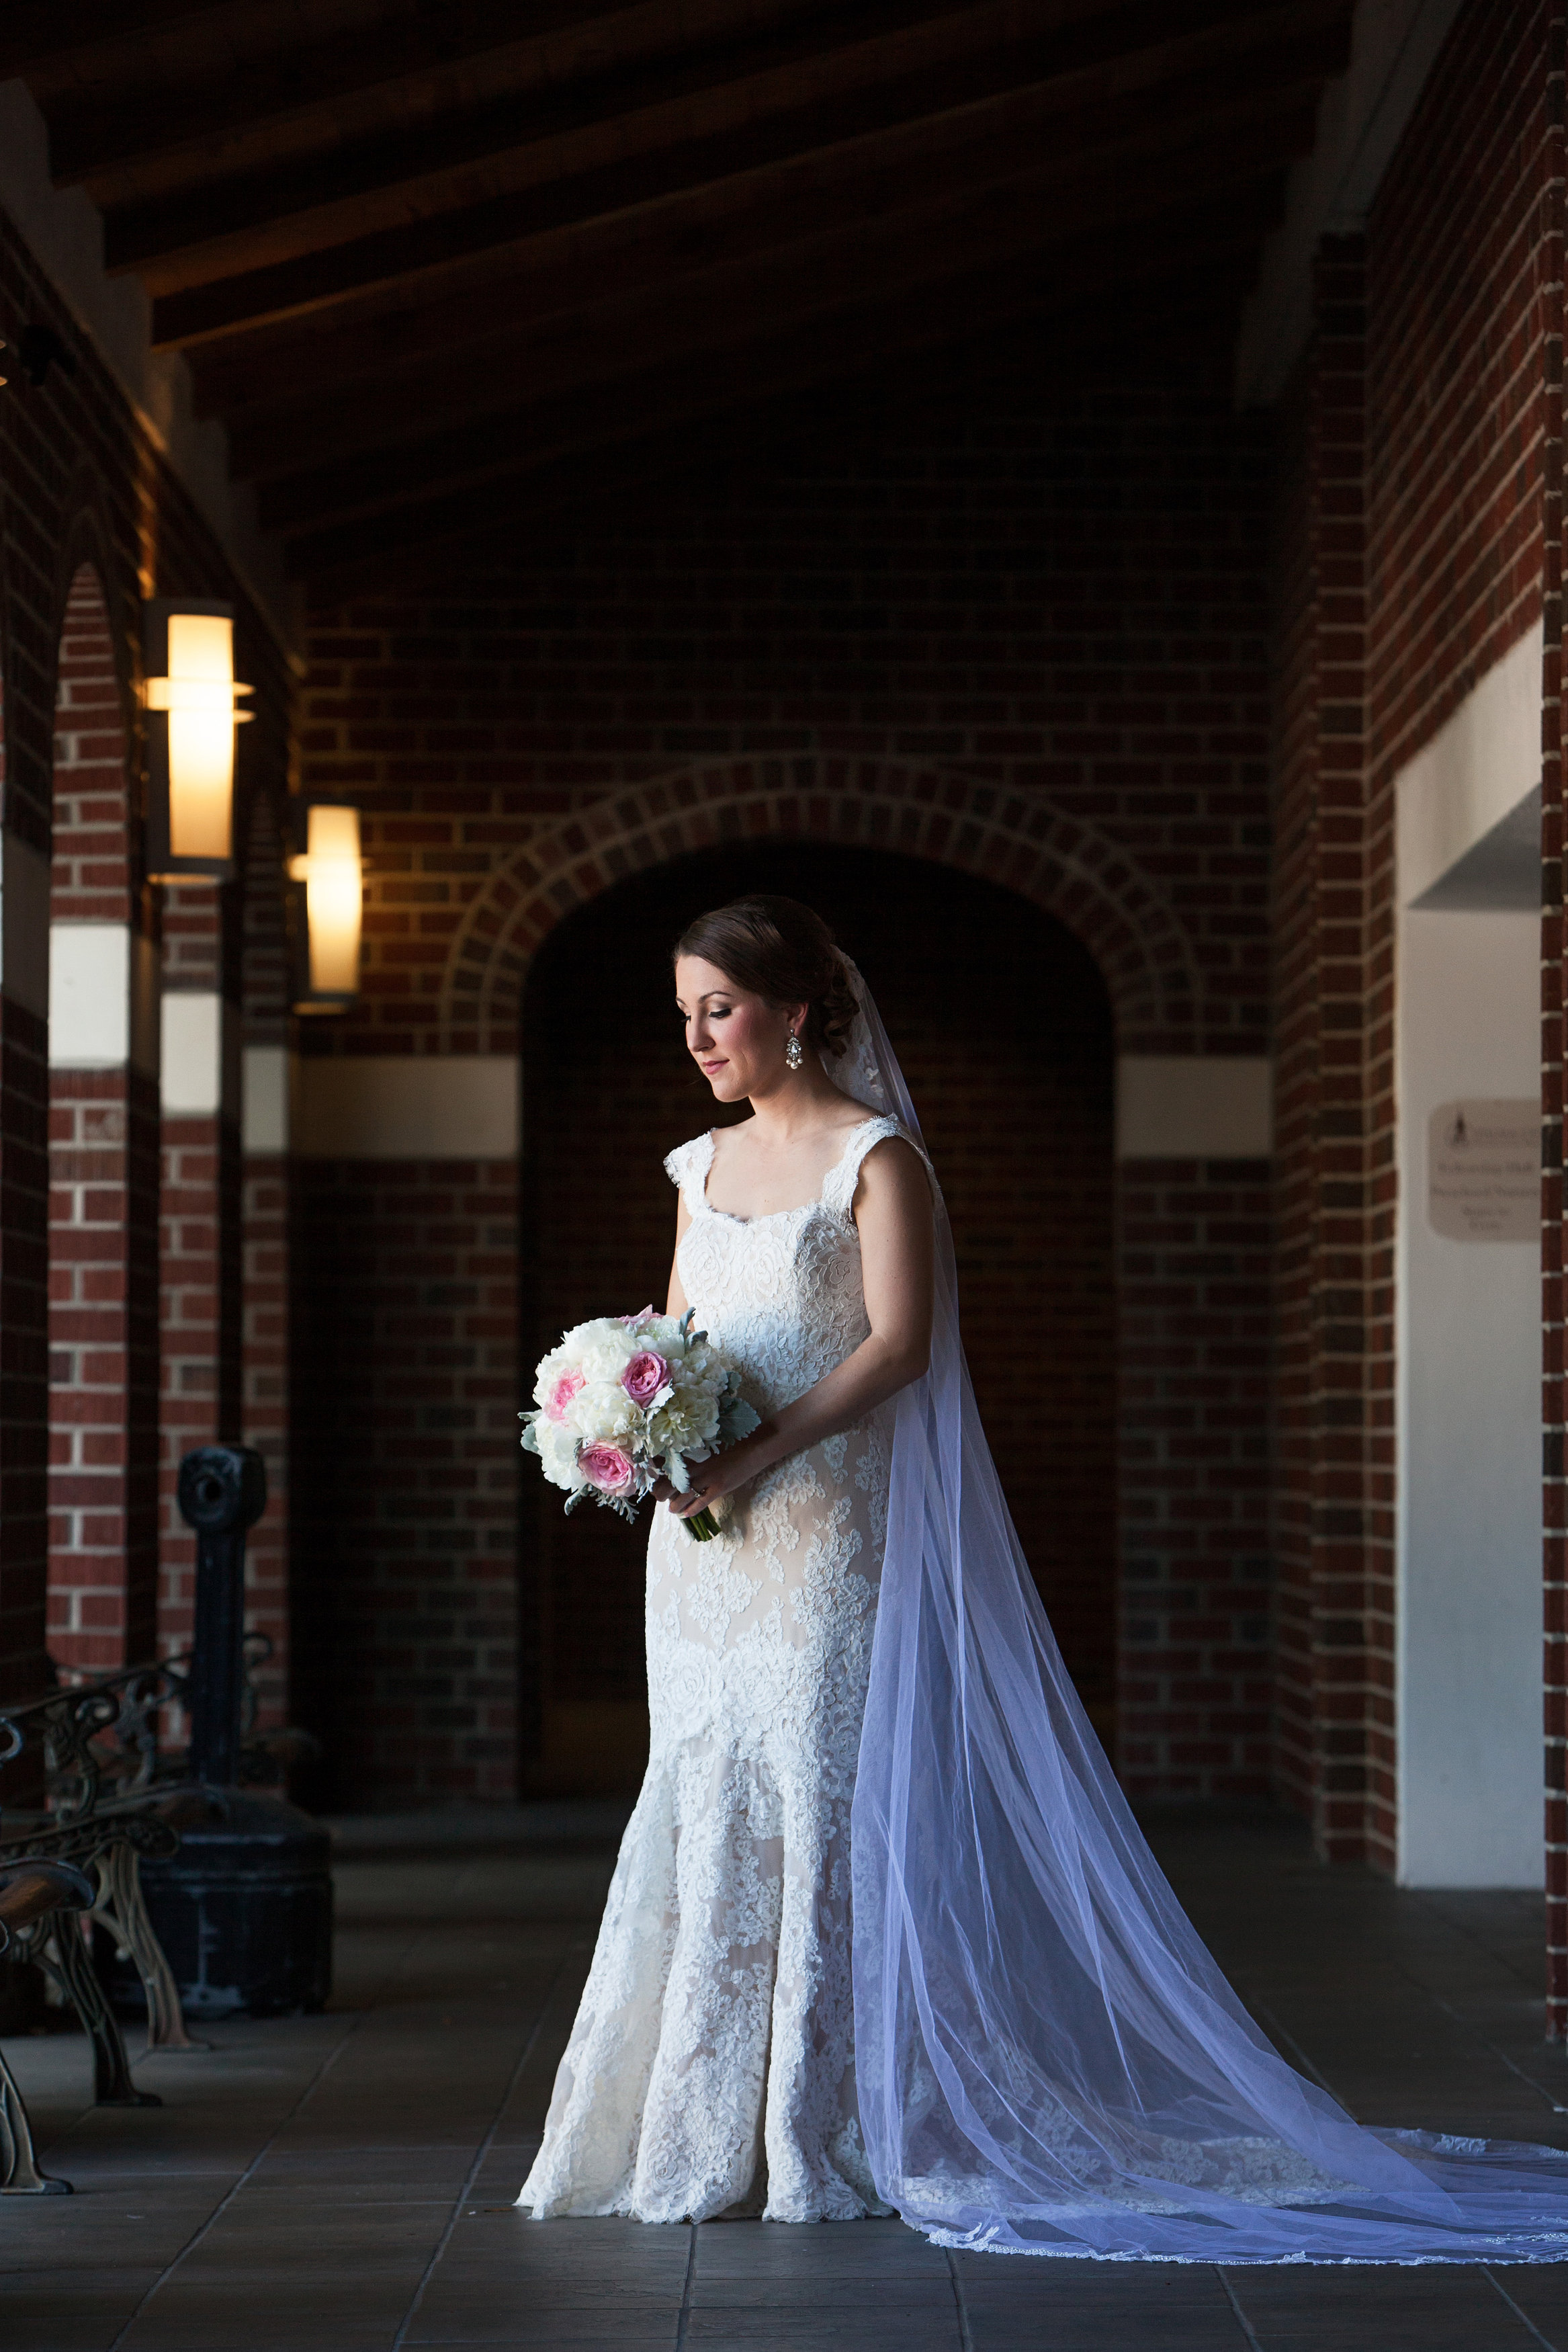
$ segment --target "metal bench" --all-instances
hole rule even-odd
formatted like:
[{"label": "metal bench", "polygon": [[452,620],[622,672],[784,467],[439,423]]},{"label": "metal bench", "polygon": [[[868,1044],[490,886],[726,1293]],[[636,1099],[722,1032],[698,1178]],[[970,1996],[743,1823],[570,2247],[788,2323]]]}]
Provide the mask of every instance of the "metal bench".
[{"label": "metal bench", "polygon": [[[75,1916],[91,1908],[95,1896],[94,1884],[81,1868],[57,1858],[29,1853],[0,1865],[0,1955],[38,1934],[54,1917],[67,1914],[62,1941],[81,1940],[74,1924]],[[57,2195],[70,2193],[70,2184],[39,2172],[30,2125],[22,2094],[0,2051],[0,2195]]]},{"label": "metal bench", "polygon": [[[89,1916],[135,1963],[148,1999],[149,2049],[191,2049],[177,1990],[142,1900],[139,1874],[142,1855],[171,1855],[178,1850],[181,1828],[206,1817],[206,1801],[197,1793],[160,1786],[156,1723],[158,1709],[181,1694],[179,1669],[154,1665],[126,1669],[0,1714],[0,1765],[20,1765],[34,1783],[42,1774],[47,1810],[7,1810],[0,1819],[0,1867],[18,1866],[24,1856],[73,1867],[86,1874],[92,1888]],[[87,1941],[75,1923],[47,1914],[17,1929],[11,1941],[14,1956],[38,1964],[60,1998],[76,2011],[93,2044],[95,2101],[102,2105],[151,2105],[161,2102],[132,2084],[122,2032],[108,2001]]]}]

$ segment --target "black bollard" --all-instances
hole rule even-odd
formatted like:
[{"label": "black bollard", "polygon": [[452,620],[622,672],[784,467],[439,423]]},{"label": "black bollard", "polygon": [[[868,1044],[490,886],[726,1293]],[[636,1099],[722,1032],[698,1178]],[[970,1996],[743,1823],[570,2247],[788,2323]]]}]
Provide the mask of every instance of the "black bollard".
[{"label": "black bollard", "polygon": [[189,1693],[191,1726],[190,1769],[193,1779],[208,1786],[226,1788],[237,1785],[244,1706],[244,1570],[246,1530],[261,1517],[267,1499],[266,1468],[260,1454],[247,1447],[211,1446],[189,1453],[180,1464],[177,1501],[183,1519],[197,1534],[195,1622]]},{"label": "black bollard", "polygon": [[[329,1834],[319,1823],[267,1790],[240,1786],[244,1706],[244,1579],[246,1534],[266,1507],[266,1476],[261,1456],[246,1447],[210,1446],[190,1453],[181,1464],[177,1496],[182,1515],[197,1534],[196,1624],[189,1685],[190,1780],[206,1802],[206,1819],[182,1828],[180,1851],[166,1859],[143,1857],[140,1871],[147,1906],[189,2015],[212,2018],[246,2011],[254,2017],[321,2009],[330,1990],[332,1906]],[[127,1960],[113,1967],[115,2003],[135,2010],[144,2005],[139,1979]]]}]

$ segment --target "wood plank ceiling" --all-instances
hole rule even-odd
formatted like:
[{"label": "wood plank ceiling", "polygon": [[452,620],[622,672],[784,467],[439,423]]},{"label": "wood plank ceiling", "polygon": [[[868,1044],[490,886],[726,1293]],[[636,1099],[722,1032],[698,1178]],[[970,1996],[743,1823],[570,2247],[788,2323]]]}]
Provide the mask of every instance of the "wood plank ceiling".
[{"label": "wood plank ceiling", "polygon": [[1279,210],[1287,166],[1309,148],[1322,86],[1346,64],[1350,0],[12,0],[0,13],[0,77],[23,76],[47,119],[56,183],[83,188],[103,213],[109,269],[138,276],[152,299],[154,341],[187,354],[199,411],[227,425],[235,474],[256,484],[261,520],[285,536],[291,569],[312,579],[407,558],[699,443],[716,422],[836,380],[920,364],[1017,323],[1054,322],[1068,350],[1083,325],[1192,288],[1225,339]]}]

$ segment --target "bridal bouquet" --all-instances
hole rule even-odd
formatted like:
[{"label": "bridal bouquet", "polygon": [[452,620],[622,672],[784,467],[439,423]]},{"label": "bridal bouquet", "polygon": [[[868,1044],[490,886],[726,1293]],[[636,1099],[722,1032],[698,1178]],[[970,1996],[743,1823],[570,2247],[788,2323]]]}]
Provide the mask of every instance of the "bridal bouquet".
[{"label": "bridal bouquet", "polygon": [[[689,1463],[702,1461],[754,1431],[760,1418],[740,1395],[740,1367],[695,1327],[695,1309],[677,1318],[649,1307],[632,1317],[595,1318],[574,1327],[538,1367],[534,1393],[538,1410],[523,1415],[522,1445],[538,1456],[547,1478],[568,1492],[567,1512],[588,1495],[632,1522],[635,1507],[663,1476],[680,1494],[690,1489]],[[691,1535],[705,1541],[717,1533],[717,1522],[706,1508],[682,1521]]]}]

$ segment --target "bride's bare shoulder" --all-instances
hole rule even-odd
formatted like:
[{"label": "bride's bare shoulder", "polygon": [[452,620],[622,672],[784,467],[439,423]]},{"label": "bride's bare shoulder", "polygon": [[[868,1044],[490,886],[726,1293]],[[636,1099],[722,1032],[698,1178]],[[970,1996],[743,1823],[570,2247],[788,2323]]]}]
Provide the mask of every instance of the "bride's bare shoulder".
[{"label": "bride's bare shoulder", "polygon": [[833,1106],[831,1132],[850,1133],[871,1121],[881,1118],[884,1115],[874,1107],[852,1097],[842,1096],[838,1106]]}]

